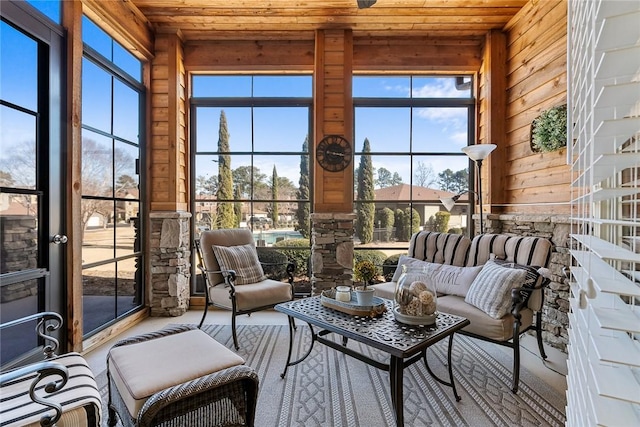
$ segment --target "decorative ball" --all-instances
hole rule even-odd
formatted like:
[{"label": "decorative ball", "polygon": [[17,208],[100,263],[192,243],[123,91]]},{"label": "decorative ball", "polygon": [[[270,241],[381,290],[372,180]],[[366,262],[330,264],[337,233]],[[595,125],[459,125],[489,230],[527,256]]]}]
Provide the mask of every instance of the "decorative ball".
[{"label": "decorative ball", "polygon": [[434,300],[434,296],[433,295],[430,291],[426,290],[423,291],[417,296],[422,304],[425,305],[431,304]]},{"label": "decorative ball", "polygon": [[419,281],[415,281],[413,282],[412,282],[409,288],[410,292],[415,296],[419,296],[423,291],[427,291],[427,285],[425,282]]},{"label": "decorative ball", "polygon": [[405,307],[406,314],[412,316],[418,316],[421,310],[421,304],[418,298],[414,297],[410,303]]}]

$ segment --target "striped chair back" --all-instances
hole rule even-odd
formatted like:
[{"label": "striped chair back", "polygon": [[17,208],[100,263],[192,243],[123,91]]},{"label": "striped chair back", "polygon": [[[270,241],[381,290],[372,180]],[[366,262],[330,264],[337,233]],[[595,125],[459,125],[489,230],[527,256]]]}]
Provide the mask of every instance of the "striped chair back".
[{"label": "striped chair back", "polygon": [[465,266],[468,251],[472,241],[466,235],[424,231],[413,234],[407,255],[420,260],[442,264],[458,266]]}]

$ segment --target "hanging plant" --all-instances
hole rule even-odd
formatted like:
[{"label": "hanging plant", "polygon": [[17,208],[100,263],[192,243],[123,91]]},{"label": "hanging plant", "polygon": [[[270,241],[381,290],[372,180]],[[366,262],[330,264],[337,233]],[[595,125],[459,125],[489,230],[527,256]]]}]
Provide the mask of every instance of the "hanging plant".
[{"label": "hanging plant", "polygon": [[558,150],[566,146],[567,138],[567,104],[555,107],[545,111],[531,123],[531,147],[534,152],[549,152]]}]

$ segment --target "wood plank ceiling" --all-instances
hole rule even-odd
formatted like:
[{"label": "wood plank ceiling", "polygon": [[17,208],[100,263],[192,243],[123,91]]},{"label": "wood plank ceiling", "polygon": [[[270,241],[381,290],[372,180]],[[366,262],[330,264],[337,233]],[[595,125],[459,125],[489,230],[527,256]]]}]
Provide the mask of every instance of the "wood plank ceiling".
[{"label": "wood plank ceiling", "polygon": [[529,0],[378,0],[372,7],[361,9],[357,8],[357,0],[133,0],[128,0],[138,7],[157,32],[180,31],[185,40],[238,39],[301,39],[313,39],[315,29],[352,28],[355,37],[396,37],[400,36],[455,37],[476,37],[484,35],[488,30],[502,28]]}]

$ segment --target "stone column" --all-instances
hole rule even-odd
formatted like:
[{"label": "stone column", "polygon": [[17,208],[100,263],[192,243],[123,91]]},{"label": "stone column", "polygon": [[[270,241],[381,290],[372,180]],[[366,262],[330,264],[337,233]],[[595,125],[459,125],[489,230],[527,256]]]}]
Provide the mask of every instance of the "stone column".
[{"label": "stone column", "polygon": [[185,313],[189,308],[190,290],[190,242],[189,221],[191,214],[187,212],[151,212],[150,217],[150,281],[151,316],[179,316]]},{"label": "stone column", "polygon": [[354,246],[353,242],[355,214],[351,213],[316,213],[311,215],[312,227],[312,276],[311,280],[312,286],[312,295],[319,295],[323,290],[332,288],[338,285],[352,285],[353,277],[353,254]]}]

